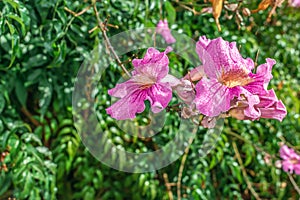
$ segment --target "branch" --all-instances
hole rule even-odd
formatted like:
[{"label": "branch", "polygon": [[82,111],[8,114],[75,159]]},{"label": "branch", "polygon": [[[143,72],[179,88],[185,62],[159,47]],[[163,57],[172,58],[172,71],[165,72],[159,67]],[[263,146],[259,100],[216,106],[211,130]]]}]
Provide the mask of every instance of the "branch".
[{"label": "branch", "polygon": [[114,50],[106,33],[106,23],[104,23],[100,20],[98,11],[96,7],[96,3],[93,4],[93,9],[96,16],[97,21],[99,29],[101,30],[103,37],[110,52],[112,53],[116,60],[118,64],[126,74],[129,78],[130,76],[130,74],[125,67]]},{"label": "branch", "polygon": [[251,145],[258,151],[264,153],[262,154],[266,154],[271,156],[271,158],[276,158],[276,156],[275,156],[271,154],[270,154],[257,145],[250,141],[235,133],[231,131],[227,131],[229,132],[225,132],[232,136],[236,137],[237,139],[242,140],[242,141]]},{"label": "branch", "polygon": [[[188,154],[190,147],[190,146],[192,143],[194,139],[195,138],[190,138],[188,142],[188,145],[185,150],[183,157],[181,161],[181,163],[178,174],[177,187],[177,199],[180,200],[181,200],[181,183],[182,175],[185,164]],[[197,129],[196,130],[197,132]]]},{"label": "branch", "polygon": [[97,26],[88,31],[91,33],[97,29],[98,28],[101,30],[103,38],[104,38],[107,49],[108,47],[109,52],[111,52],[116,60],[118,65],[121,67],[124,72],[128,77],[132,76],[130,74],[125,67],[118,56],[114,50],[106,33],[107,29],[106,30],[106,26],[110,26],[116,28],[118,28],[118,26],[107,24],[107,20],[103,23],[99,17],[99,13],[96,7],[96,1],[93,2],[93,3],[85,8],[81,11],[77,13],[71,10],[66,7],[63,9],[70,13],[74,16],[77,17],[83,14],[87,11],[92,7],[93,7],[94,13],[96,17],[97,22]]},{"label": "branch", "polygon": [[70,13],[76,17],[77,17],[83,14],[90,9],[92,5],[90,5],[88,6],[81,11],[77,13],[71,10],[66,7],[64,7],[64,11],[65,10]]},{"label": "branch", "polygon": [[166,188],[167,188],[168,195],[170,200],[173,200],[173,194],[171,190],[171,186],[168,179],[168,175],[165,173],[164,172],[163,176]]},{"label": "branch", "polygon": [[286,0],[275,0],[274,4],[270,12],[269,13],[266,21],[269,22],[271,21],[272,15],[276,12],[276,8],[284,2]]},{"label": "branch", "polygon": [[300,195],[300,189],[295,181],[293,177],[290,173],[287,173],[287,174],[289,177],[290,181],[292,184],[297,193]]},{"label": "branch", "polygon": [[38,126],[43,125],[41,123],[34,118],[33,119],[33,115],[24,107],[23,108],[22,106],[21,111],[30,121],[33,125],[37,127]]},{"label": "branch", "polygon": [[243,165],[243,163],[237,147],[235,142],[232,142],[232,143],[235,153],[236,156],[242,171],[242,173],[246,182],[248,188],[255,198],[255,199],[260,200],[262,199],[258,196],[258,195],[253,188],[251,183],[248,178],[245,168]]}]

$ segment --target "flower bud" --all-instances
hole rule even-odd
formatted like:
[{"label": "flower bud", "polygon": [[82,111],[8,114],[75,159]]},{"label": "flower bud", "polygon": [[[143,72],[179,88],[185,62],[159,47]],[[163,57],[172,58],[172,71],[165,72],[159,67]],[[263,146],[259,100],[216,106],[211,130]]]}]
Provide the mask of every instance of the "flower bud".
[{"label": "flower bud", "polygon": [[243,8],[242,10],[242,14],[246,17],[249,17],[251,15],[251,11],[247,8]]}]

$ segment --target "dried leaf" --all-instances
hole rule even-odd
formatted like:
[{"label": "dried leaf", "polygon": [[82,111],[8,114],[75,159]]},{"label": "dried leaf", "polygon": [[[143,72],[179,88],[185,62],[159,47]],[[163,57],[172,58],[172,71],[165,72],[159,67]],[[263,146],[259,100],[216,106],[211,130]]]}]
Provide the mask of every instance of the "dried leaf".
[{"label": "dried leaf", "polygon": [[251,11],[252,13],[256,13],[261,10],[265,10],[271,5],[273,0],[264,0],[259,4],[257,9]]},{"label": "dried leaf", "polygon": [[271,20],[272,15],[276,12],[276,8],[279,7],[280,7],[284,0],[275,0],[273,7],[269,13],[267,18],[267,22],[270,22]]},{"label": "dried leaf", "polygon": [[219,21],[219,17],[220,17],[223,5],[223,0],[211,0],[212,5],[213,9],[213,15],[214,17],[219,31],[221,31],[221,27]]}]

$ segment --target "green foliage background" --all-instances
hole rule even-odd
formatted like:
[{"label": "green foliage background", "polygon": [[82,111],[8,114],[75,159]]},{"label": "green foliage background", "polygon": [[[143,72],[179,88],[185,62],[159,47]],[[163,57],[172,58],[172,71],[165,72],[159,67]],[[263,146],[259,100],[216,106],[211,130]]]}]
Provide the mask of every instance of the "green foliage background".
[{"label": "green foliage background", "polygon": [[[141,174],[131,174],[117,171],[102,164],[94,158],[82,144],[73,125],[71,99],[74,81],[78,70],[82,63],[103,39],[98,29],[89,35],[88,31],[97,25],[92,9],[77,18],[65,11],[64,6],[78,13],[91,3],[74,0],[1,0],[0,6],[0,152],[8,152],[0,164],[0,200],[12,197],[19,199],[169,199],[163,175],[167,174],[170,182],[177,182],[181,159],[159,171]],[[236,41],[243,56],[254,58],[259,49],[258,65],[263,63],[267,57],[276,59],[277,63],[273,68],[273,79],[269,87],[274,87],[278,97],[286,104],[288,114],[282,123],[274,120],[262,120],[254,122],[230,119],[225,121],[225,127],[215,150],[204,158],[199,158],[198,151],[203,136],[200,131],[190,149],[182,176],[182,199],[254,199],[248,188],[232,144],[237,143],[248,178],[257,194],[264,199],[295,199],[299,198],[286,173],[273,165],[278,158],[279,142],[284,142],[298,150],[300,149],[300,94],[299,90],[300,66],[300,10],[291,8],[285,4],[277,10],[270,23],[265,23],[267,11],[254,14],[251,18],[247,18],[239,31],[235,22],[224,17],[225,11],[220,19],[223,32],[218,32],[211,14],[196,16],[181,6],[190,1],[185,1],[181,4],[175,1],[163,1],[162,13],[174,30],[181,31],[196,40],[203,34],[212,39],[220,36],[229,41]],[[107,0],[96,3],[102,20],[110,16],[108,23],[119,26],[118,30],[109,26],[108,36],[127,30],[145,27],[155,27],[160,17],[160,1],[129,1]],[[114,121],[107,119],[107,123],[102,126],[112,133],[112,141],[122,144],[125,140],[124,133],[114,127]],[[108,88],[103,88],[103,92],[112,87],[121,76],[121,69],[112,65],[106,73]],[[133,140],[128,148],[135,152],[141,149],[152,150],[142,140]],[[183,73],[188,71],[189,66],[174,56],[171,56],[175,69]],[[99,104],[100,108],[105,108],[110,102],[110,97],[103,95]],[[191,1],[198,10],[210,4],[201,1]],[[257,7],[258,2],[244,1],[243,5],[252,9]],[[161,141],[168,141],[171,137],[167,131],[161,133]],[[264,161],[267,154],[273,155],[269,164]],[[174,125],[166,123],[166,130],[170,131]],[[177,188],[173,186],[172,191],[176,200]],[[300,185],[300,177],[294,176],[296,182]],[[245,27],[253,25],[251,31]],[[121,59],[125,62],[129,56]],[[144,52],[140,52],[138,56],[142,56]]]}]

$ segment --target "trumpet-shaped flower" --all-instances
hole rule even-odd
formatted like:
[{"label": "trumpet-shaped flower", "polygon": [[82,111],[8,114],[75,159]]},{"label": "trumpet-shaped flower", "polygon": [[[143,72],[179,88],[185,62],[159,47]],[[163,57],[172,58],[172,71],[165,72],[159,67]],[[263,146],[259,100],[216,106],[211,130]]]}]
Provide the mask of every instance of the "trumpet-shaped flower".
[{"label": "trumpet-shaped flower", "polygon": [[300,0],[289,0],[289,2],[290,6],[298,8],[300,8]]},{"label": "trumpet-shaped flower", "polygon": [[160,20],[158,24],[157,23],[156,31],[157,33],[162,35],[162,36],[166,42],[167,43],[169,44],[177,42],[176,41],[176,40],[172,35],[170,29],[169,29],[167,20],[166,19],[164,20]]},{"label": "trumpet-shaped flower", "polygon": [[229,112],[231,116],[240,120],[255,120],[261,118],[276,119],[280,121],[282,121],[284,117],[285,117],[287,113],[286,109],[284,105],[281,101],[277,99],[276,95],[273,89],[268,91],[265,95],[259,96],[259,100],[260,102],[258,104],[254,105],[254,109],[259,113],[259,117],[255,118],[251,117],[252,116],[247,116],[244,111],[248,106],[248,103],[246,99],[242,100],[236,100],[236,99],[232,101],[232,106]]},{"label": "trumpet-shaped flower", "polygon": [[286,172],[292,173],[294,172],[299,175],[300,175],[300,155],[297,154],[293,149],[289,148],[285,145],[283,145],[280,149],[279,154],[280,152],[280,157],[283,159],[281,163],[282,165],[283,170]]},{"label": "trumpet-shaped flower", "polygon": [[[196,85],[196,95],[195,102],[198,109],[201,113],[210,117],[219,116],[222,112],[226,112],[231,108],[233,99],[242,100],[246,99],[247,105],[244,109],[244,115],[252,119],[256,119],[262,116],[263,112],[267,117],[268,113],[260,105],[260,96],[268,94],[267,87],[270,80],[272,78],[271,71],[272,66],[276,63],[274,59],[266,59],[266,63],[259,66],[258,67],[255,74],[250,71],[254,68],[254,63],[251,58],[244,59],[240,54],[234,42],[229,43],[221,38],[217,38],[212,40],[206,39],[203,35],[196,44],[196,50],[203,65],[205,75]],[[258,105],[259,110],[255,105]]]},{"label": "trumpet-shaped flower", "polygon": [[172,49],[168,47],[165,52],[160,52],[154,48],[149,48],[146,53],[143,59],[134,59],[132,63],[134,67],[131,78],[125,82],[116,85],[116,87],[108,91],[109,95],[120,98],[120,99],[108,108],[106,110],[109,115],[114,118],[118,120],[131,119],[135,118],[136,114],[143,112],[145,108],[144,101],[149,100],[151,105],[151,109],[154,113],[158,113],[167,106],[172,97],[172,84],[178,80],[174,77],[168,74],[169,69],[168,64],[169,64],[169,60],[166,54]]}]

